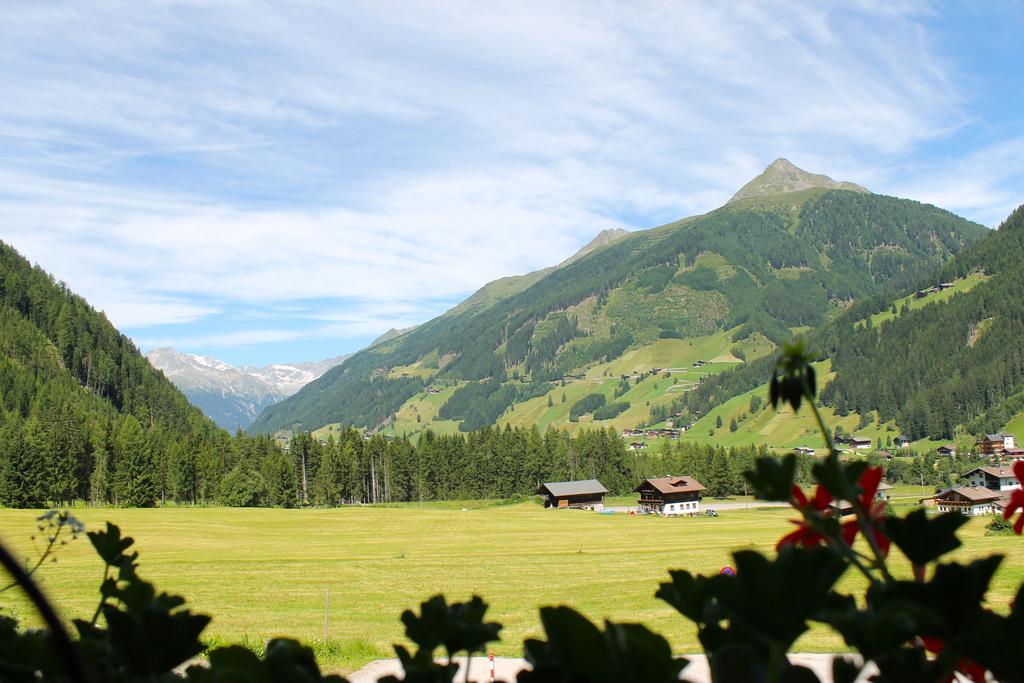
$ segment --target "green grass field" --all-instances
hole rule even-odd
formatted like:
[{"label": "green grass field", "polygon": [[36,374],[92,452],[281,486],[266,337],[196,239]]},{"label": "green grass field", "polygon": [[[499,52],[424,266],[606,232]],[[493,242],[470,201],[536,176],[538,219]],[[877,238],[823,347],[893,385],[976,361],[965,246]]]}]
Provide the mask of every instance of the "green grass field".
[{"label": "green grass field", "polygon": [[[498,655],[520,655],[523,638],[538,633],[537,606],[562,603],[574,605],[590,617],[643,622],[666,636],[679,653],[698,650],[693,627],[652,595],[671,567],[712,574],[730,562],[730,551],[751,546],[768,553],[788,527],[786,510],[723,511],[718,518],[667,519],[541,509],[537,504],[493,505],[477,502],[354,508],[289,510],[269,509],[167,508],[150,510],[82,508],[75,512],[92,529],[111,519],[136,539],[141,556],[140,573],[164,589],[186,595],[193,609],[215,615],[208,633],[217,643],[242,642],[257,645],[276,635],[289,635],[312,643],[323,639],[325,592],[330,591],[330,638],[316,648],[329,668],[345,672],[378,657],[391,656],[391,644],[402,640],[400,612],[439,591],[458,601],[478,593],[492,604],[491,617],[505,624],[503,641],[493,650]],[[95,605],[101,565],[84,537],[61,549],[58,562],[42,569],[42,584],[68,617],[88,617]],[[1024,575],[1023,541],[1016,537],[984,537],[983,520],[973,520],[961,533],[966,546],[957,553],[962,558],[998,552],[1008,555],[989,598],[994,608],[1004,610]],[[22,555],[30,554],[35,512],[0,509],[2,537]],[[819,628],[796,645],[801,651],[830,651],[843,648],[840,639]],[[20,594],[10,591],[0,594],[0,608],[34,624],[34,618]],[[860,587],[860,581],[850,573],[843,580],[846,590]],[[895,563],[901,575],[909,571],[905,564]]]}]

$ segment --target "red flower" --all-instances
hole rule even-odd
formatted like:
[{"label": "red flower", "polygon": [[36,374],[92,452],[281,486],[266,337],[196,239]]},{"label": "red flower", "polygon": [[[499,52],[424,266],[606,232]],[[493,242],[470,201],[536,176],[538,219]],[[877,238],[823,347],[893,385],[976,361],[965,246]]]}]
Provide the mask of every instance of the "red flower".
[{"label": "red flower", "polygon": [[[791,521],[799,527],[794,531],[780,539],[777,545],[777,550],[788,545],[810,547],[825,544],[825,538],[819,533],[811,529],[806,519]],[[820,486],[816,487],[813,499],[809,501],[801,489],[795,483],[792,487],[792,496],[791,505],[800,511],[813,510],[822,513],[827,509],[832,500],[831,494]]]},{"label": "red flower", "polygon": [[[1024,488],[1020,488],[1012,491],[1009,501],[1004,511],[1003,515],[1005,519],[1009,520],[1016,510],[1020,509],[1024,512]],[[1013,471],[1019,482],[1024,486],[1024,460],[1019,460],[1014,464]],[[1014,530],[1017,535],[1021,535],[1024,530],[1024,514],[1018,517],[1013,526]]]},{"label": "red flower", "polygon": [[[891,544],[889,539],[880,531],[879,524],[884,515],[885,501],[876,501],[875,496],[882,477],[882,468],[878,467],[866,468],[857,484],[862,488],[858,501],[867,513],[869,530],[874,541],[883,555],[887,555]],[[852,545],[860,528],[858,521],[855,519],[842,523],[842,535],[844,540],[848,545]]]},{"label": "red flower", "polygon": [[[962,673],[975,683],[985,683],[986,679],[986,669],[979,664],[965,658],[961,658],[957,663],[956,668],[958,672]],[[946,648],[946,644],[942,639],[930,637],[923,637],[922,640],[927,651],[937,655],[941,654]],[[944,679],[943,683],[948,683],[954,680],[954,675],[952,674]]]}]

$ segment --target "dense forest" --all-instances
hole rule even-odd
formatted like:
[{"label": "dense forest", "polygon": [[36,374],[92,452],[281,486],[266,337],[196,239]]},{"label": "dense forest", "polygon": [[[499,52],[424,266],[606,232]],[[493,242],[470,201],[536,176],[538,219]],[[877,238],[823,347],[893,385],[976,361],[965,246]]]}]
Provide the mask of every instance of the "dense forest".
[{"label": "dense forest", "polygon": [[228,439],[140,354],[132,342],[112,326],[107,318],[38,267],[33,267],[10,246],[0,242],[0,501],[10,505],[37,505],[47,501],[57,504],[83,499],[148,506],[167,494],[157,485],[157,467],[164,467],[179,451],[209,448]]},{"label": "dense forest", "polygon": [[976,287],[945,302],[916,309],[903,308],[897,316],[877,326],[863,325],[831,327],[821,340],[821,351],[832,358],[836,377],[823,389],[821,399],[841,412],[877,410],[883,420],[893,419],[910,438],[930,437],[940,439],[952,437],[961,424],[974,433],[998,431],[1011,415],[1006,408],[1011,403],[1015,411],[1024,395],[1024,296],[1024,207],[1018,208],[990,237],[964,252],[943,270],[939,277],[950,280],[978,270],[990,276]]},{"label": "dense forest", "polygon": [[[836,375],[822,390],[820,399],[841,413],[877,411],[883,421],[893,420],[909,438],[951,439],[960,430],[975,434],[997,431],[1024,408],[1024,297],[1024,205],[1013,212],[1000,227],[921,281],[913,289],[978,273],[989,276],[972,289],[943,302],[912,308],[903,305],[897,310],[891,298],[875,297],[864,301],[808,336],[808,344],[822,359],[830,358]],[[699,413],[763,383],[772,361],[766,359],[707,380],[673,406],[680,410]],[[871,315],[889,310],[893,316],[877,325],[871,325]]]},{"label": "dense forest", "polygon": [[[536,387],[594,363],[618,357],[628,348],[664,337],[692,337],[740,326],[736,339],[758,332],[777,343],[790,337],[792,327],[821,324],[827,317],[852,301],[892,294],[920,281],[986,232],[984,228],[941,210],[912,201],[846,191],[811,190],[774,198],[768,202],[740,201],[697,218],[629,235],[551,272],[523,290],[489,304],[445,314],[396,339],[361,352],[287,400],[265,410],[250,430],[265,433],[282,428],[312,429],[332,422],[374,429],[387,421],[404,402],[422,390],[425,382],[468,382],[445,413],[467,420],[462,429],[474,429],[494,421],[509,406],[534,394],[529,389],[499,390],[493,386],[524,380]],[[414,364],[430,375],[403,376],[399,369]],[[471,396],[485,399],[473,412],[464,408]]]}]

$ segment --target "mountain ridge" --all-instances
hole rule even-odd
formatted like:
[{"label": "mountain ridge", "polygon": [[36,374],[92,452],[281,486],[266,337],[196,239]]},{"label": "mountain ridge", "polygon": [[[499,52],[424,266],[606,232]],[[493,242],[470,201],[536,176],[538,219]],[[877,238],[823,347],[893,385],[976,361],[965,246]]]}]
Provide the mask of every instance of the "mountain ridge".
[{"label": "mountain ridge", "polygon": [[272,364],[265,366],[234,366],[214,357],[183,353],[168,347],[160,347],[145,353],[147,360],[170,380],[199,408],[219,426],[230,431],[247,428],[263,409],[292,395],[331,368],[344,362],[351,354],[343,355],[320,361],[289,364]]},{"label": "mountain ridge", "polygon": [[[264,411],[251,428],[262,432],[297,425],[307,430],[338,422],[376,430],[394,424],[400,411],[417,395],[442,404],[409,415],[416,430],[426,429],[422,417],[467,430],[493,423],[512,406],[548,392],[552,383],[661,340],[706,338],[730,329],[731,339],[716,353],[726,359],[754,348],[759,353],[792,337],[792,329],[820,324],[857,300],[912,287],[989,230],[940,209],[917,202],[867,193],[859,190],[820,187],[772,193],[770,203],[731,202],[708,213],[622,236],[563,266],[536,272],[529,282],[518,281],[512,293],[486,302],[469,300],[395,340],[359,354],[288,399]],[[816,183],[836,181],[796,169]],[[634,407],[621,414],[637,416],[639,408]]]}]

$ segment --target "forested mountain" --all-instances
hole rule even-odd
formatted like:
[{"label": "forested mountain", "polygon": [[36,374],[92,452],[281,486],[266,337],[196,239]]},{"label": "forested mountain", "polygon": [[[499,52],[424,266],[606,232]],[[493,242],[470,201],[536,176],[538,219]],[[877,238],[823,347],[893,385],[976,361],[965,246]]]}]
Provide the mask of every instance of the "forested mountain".
[{"label": "forested mountain", "polygon": [[146,358],[184,393],[191,403],[199,408],[219,426],[230,431],[247,428],[263,409],[295,393],[328,370],[342,363],[350,354],[315,362],[236,367],[216,358],[182,353],[169,348],[158,348],[147,353]]},{"label": "forested mountain", "polygon": [[[949,440],[960,433],[975,435],[999,431],[1010,419],[1024,411],[1024,259],[1024,205],[1013,212],[1001,226],[936,270],[927,287],[897,302],[882,296],[863,302],[808,336],[809,347],[823,358],[831,358],[834,375],[821,392],[821,401],[841,415],[851,412],[866,414],[874,411],[880,421],[892,421],[911,439]],[[700,412],[763,383],[771,365],[769,359],[710,379],[677,403],[677,407]],[[942,296],[943,283],[970,282],[973,286],[946,298]]]},{"label": "forested mountain", "polygon": [[297,426],[310,430],[333,422],[375,429],[387,425],[411,398],[428,394],[446,397],[433,419],[455,422],[464,431],[495,423],[515,404],[548,394],[549,407],[554,401],[551,392],[591,367],[665,340],[691,340],[728,331],[726,357],[739,361],[744,342],[755,339],[762,351],[792,336],[794,327],[818,326],[856,301],[912,289],[961,250],[984,235],[987,229],[929,205],[852,190],[833,189],[835,181],[775,163],[765,174],[794,173],[803,190],[788,192],[785,183],[763,183],[716,211],[618,239],[548,273],[508,295],[473,306],[462,305],[400,337],[360,353],[292,397],[265,410],[250,429],[263,433]]},{"label": "forested mountain", "polygon": [[[0,504],[30,506],[84,499],[132,505],[150,505],[176,488],[184,499],[196,500],[200,465],[207,468],[206,477],[218,477],[213,459],[226,457],[228,436],[219,430],[141,355],[133,343],[112,326],[107,318],[38,267],[33,267],[10,246],[0,242]],[[202,452],[210,459],[200,463]]]},{"label": "forested mountain", "polygon": [[961,426],[973,434],[998,431],[1014,415],[1024,409],[1024,210],[1022,205],[992,235],[965,251],[943,268],[936,279],[943,283],[977,272],[987,277],[974,288],[944,302],[913,309],[905,307],[880,324],[846,324],[826,329],[820,345],[824,353],[831,355],[836,376],[822,392],[822,400],[841,409],[862,412],[875,409],[884,420],[893,419],[912,438],[928,437],[939,439],[951,438]]}]

